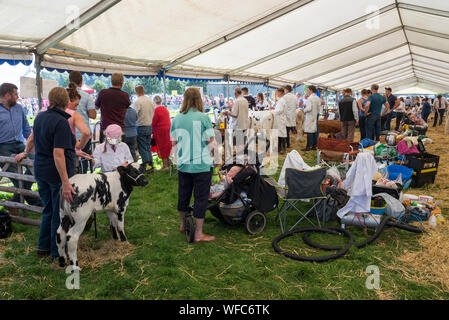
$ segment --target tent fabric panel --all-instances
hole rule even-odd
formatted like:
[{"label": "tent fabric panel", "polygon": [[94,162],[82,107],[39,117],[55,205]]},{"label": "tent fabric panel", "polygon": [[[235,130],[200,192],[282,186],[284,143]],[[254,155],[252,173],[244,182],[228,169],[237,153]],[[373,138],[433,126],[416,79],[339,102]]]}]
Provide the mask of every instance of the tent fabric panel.
[{"label": "tent fabric panel", "polygon": [[325,59],[313,64],[296,70],[282,76],[288,79],[294,79],[297,81],[306,81],[310,80],[310,76],[312,76],[318,72],[324,72],[346,64],[351,61],[356,61],[383,51],[397,44],[406,43],[405,35],[401,30],[384,37],[362,45],[338,55]]},{"label": "tent fabric panel", "polygon": [[78,0],[75,2],[72,0],[41,0],[37,1],[21,0],[2,0],[0,8],[0,13],[2,17],[8,17],[8,19],[0,19],[0,39],[20,40],[27,40],[37,43],[41,40],[46,38],[58,30],[66,25],[66,22],[71,20],[78,9],[80,15],[100,1],[98,0]]},{"label": "tent fabric panel", "polygon": [[[333,29],[367,14],[367,10],[373,2],[369,0],[362,0],[357,2],[326,0],[316,0],[282,17],[268,23],[237,38],[231,40],[219,46],[186,62],[186,64],[209,68],[228,69],[236,69],[272,54],[278,51],[292,46],[315,37],[323,33]],[[317,12],[344,12],[344,15],[327,15],[325,19],[317,19]],[[382,0],[377,2],[379,7],[388,6],[395,1]],[[251,50],[245,50],[249,43],[251,43]],[[301,30],[301,32],[292,32],[295,30]]]},{"label": "tent fabric panel", "polygon": [[[243,26],[255,21],[295,1],[292,0],[228,0],[225,5],[215,5],[208,0],[173,0],[169,1],[149,0],[144,1],[122,0],[122,1],[62,41],[61,46],[78,47],[90,52],[115,56],[131,57],[137,59],[159,60],[168,62]],[[139,16],[143,12],[149,14],[146,16]],[[107,32],[99,32],[99,30],[107,30]]]},{"label": "tent fabric panel", "polygon": [[408,74],[401,75],[397,77],[388,78],[380,80],[381,81],[368,82],[364,84],[360,84],[360,85],[354,87],[354,90],[369,89],[373,83],[379,84],[380,90],[386,86],[391,86],[394,84],[398,84],[407,81],[417,80],[416,79],[415,75],[412,73],[406,73]]},{"label": "tent fabric panel", "polygon": [[370,68],[364,71],[355,73],[351,75],[344,77],[340,78],[337,80],[326,82],[333,86],[339,86],[339,84],[350,82],[368,77],[375,77],[382,74],[388,74],[388,73],[396,70],[401,67],[406,67],[411,66],[412,61],[410,56],[405,56],[400,59],[392,61],[388,63],[378,65],[374,68]]},{"label": "tent fabric panel", "polygon": [[406,32],[410,43],[419,45],[427,47],[433,49],[440,49],[449,52],[449,37],[448,35],[448,39],[446,39],[425,34],[407,30]]},{"label": "tent fabric panel", "polygon": [[449,2],[445,0],[400,0],[400,3],[403,3],[418,6],[425,8],[429,8],[441,10],[445,11],[449,11]]},{"label": "tent fabric panel", "polygon": [[424,63],[423,63],[419,61],[414,61],[414,67],[416,68],[420,68],[420,69],[435,73],[449,76],[449,69],[445,69],[440,67],[438,67]]},{"label": "tent fabric panel", "polygon": [[428,57],[416,55],[417,54],[412,54],[413,60],[419,62],[424,63],[430,66],[432,66],[438,68],[449,69],[449,61],[447,62],[442,61],[433,59]]},{"label": "tent fabric panel", "polygon": [[317,57],[317,53],[321,54],[325,52],[335,51],[346,48],[352,45],[373,37],[377,35],[388,31],[400,26],[400,21],[397,12],[391,11],[380,16],[380,22],[379,29],[370,28],[364,23],[357,25],[308,45],[266,62],[246,70],[247,72],[257,74],[275,74],[280,71],[286,70],[298,65],[311,61]]},{"label": "tent fabric panel", "polygon": [[449,63],[449,53],[445,53],[429,49],[411,45],[411,48],[412,54],[415,53],[419,55],[425,56],[430,58],[434,60],[434,61],[438,60],[443,61]]},{"label": "tent fabric panel", "polygon": [[400,9],[401,15],[404,25],[425,30],[433,31],[438,33],[447,34],[449,30],[449,18],[430,14],[403,9]]},{"label": "tent fabric panel", "polygon": [[402,47],[392,50],[386,52],[382,54],[376,55],[374,57],[367,59],[363,59],[363,61],[356,63],[349,63],[348,67],[339,68],[335,71],[330,72],[318,77],[311,78],[311,82],[322,83],[326,83],[333,79],[349,74],[358,70],[371,68],[373,67],[382,65],[383,61],[387,61],[396,58],[409,54],[408,46],[404,44]]},{"label": "tent fabric panel", "polygon": [[410,59],[409,61],[403,62],[405,63],[395,65],[385,70],[382,70],[377,72],[373,72],[367,75],[354,78],[350,79],[350,80],[338,82],[333,84],[337,87],[343,88],[346,87],[350,87],[359,83],[364,83],[362,82],[368,81],[372,79],[375,79],[381,76],[386,76],[393,73],[398,72],[412,68],[412,64]]},{"label": "tent fabric panel", "polygon": [[379,85],[385,84],[386,83],[390,83],[394,81],[401,80],[405,78],[410,76],[414,76],[414,71],[410,68],[403,71],[393,73],[389,75],[385,75],[377,78],[373,78],[368,80],[364,82],[360,82],[352,85],[351,88],[367,87],[371,87],[371,85],[375,83]]}]

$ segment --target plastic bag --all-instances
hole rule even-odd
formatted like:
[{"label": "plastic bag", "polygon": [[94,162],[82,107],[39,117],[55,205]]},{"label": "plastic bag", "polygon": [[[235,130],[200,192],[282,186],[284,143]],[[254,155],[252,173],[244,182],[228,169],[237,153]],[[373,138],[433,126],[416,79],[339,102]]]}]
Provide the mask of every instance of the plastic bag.
[{"label": "plastic bag", "polygon": [[402,204],[399,200],[386,193],[380,193],[372,196],[379,196],[383,198],[386,202],[387,203],[387,207],[385,209],[385,214],[392,217],[396,219],[401,219],[404,215],[406,211],[405,207]]}]

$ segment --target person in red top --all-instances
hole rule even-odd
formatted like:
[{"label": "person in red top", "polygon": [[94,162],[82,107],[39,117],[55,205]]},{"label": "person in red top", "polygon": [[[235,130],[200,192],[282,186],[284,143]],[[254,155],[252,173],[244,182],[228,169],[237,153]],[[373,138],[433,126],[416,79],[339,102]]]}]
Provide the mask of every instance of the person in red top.
[{"label": "person in red top", "polygon": [[95,105],[96,109],[101,109],[100,130],[100,142],[103,143],[105,138],[103,131],[110,125],[117,124],[122,128],[122,132],[125,132],[125,126],[124,121],[127,110],[131,103],[128,93],[121,90],[124,82],[124,76],[120,73],[114,73],[111,77],[111,81],[112,87],[108,89],[104,89],[100,91],[96,100]]},{"label": "person in red top", "polygon": [[154,101],[156,105],[152,122],[153,132],[153,138],[155,139],[158,156],[162,159],[163,163],[162,169],[169,169],[169,156],[171,152],[172,144],[170,137],[170,129],[171,125],[170,116],[169,112],[166,107],[162,105],[162,100],[160,96],[154,97]]}]

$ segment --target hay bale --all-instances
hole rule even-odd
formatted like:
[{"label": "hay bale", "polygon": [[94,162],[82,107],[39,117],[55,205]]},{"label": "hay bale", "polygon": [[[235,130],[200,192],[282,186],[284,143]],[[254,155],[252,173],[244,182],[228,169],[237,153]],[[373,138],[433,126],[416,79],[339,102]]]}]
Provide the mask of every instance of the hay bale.
[{"label": "hay bale", "polygon": [[96,268],[110,262],[121,260],[134,252],[135,248],[129,241],[123,242],[114,240],[100,241],[91,238],[81,237],[78,246],[78,256],[79,266],[82,268]]}]

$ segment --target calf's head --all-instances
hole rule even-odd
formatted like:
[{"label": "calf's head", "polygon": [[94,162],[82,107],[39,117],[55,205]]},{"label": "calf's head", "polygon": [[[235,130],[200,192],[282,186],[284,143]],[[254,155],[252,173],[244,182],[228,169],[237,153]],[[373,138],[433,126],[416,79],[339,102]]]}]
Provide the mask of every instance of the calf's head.
[{"label": "calf's head", "polygon": [[143,172],[139,169],[139,166],[136,162],[125,167],[123,166],[118,167],[117,170],[121,177],[121,179],[128,187],[141,186],[145,186],[148,184],[148,180],[145,176]]}]

